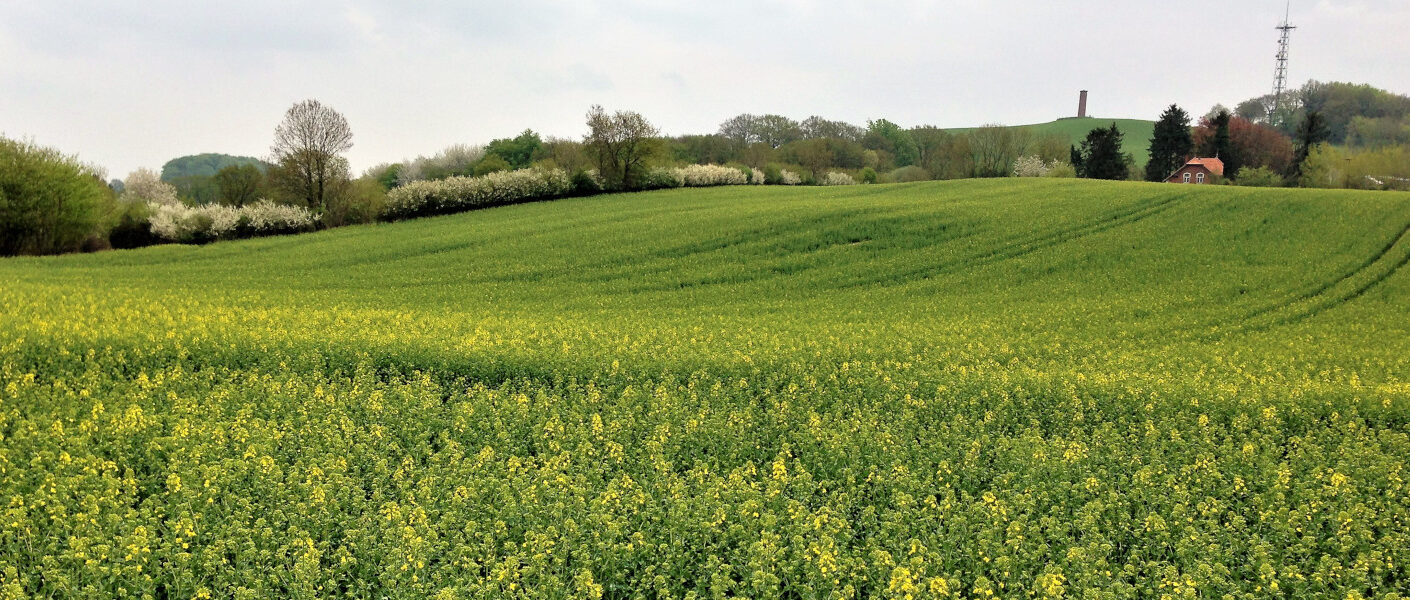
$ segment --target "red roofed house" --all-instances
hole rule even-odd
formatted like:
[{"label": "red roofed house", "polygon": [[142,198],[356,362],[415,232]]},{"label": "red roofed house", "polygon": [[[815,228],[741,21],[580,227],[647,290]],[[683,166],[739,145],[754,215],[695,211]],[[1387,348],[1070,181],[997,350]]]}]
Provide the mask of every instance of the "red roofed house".
[{"label": "red roofed house", "polygon": [[1215,176],[1222,176],[1224,172],[1224,165],[1221,159],[1215,158],[1196,158],[1191,159],[1183,166],[1164,180],[1168,183],[1186,183],[1203,184],[1210,183]]}]

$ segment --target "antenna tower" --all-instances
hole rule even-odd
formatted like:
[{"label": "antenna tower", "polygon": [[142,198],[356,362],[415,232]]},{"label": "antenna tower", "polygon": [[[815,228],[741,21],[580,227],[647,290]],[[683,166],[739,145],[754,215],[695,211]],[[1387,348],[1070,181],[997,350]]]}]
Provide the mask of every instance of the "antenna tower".
[{"label": "antenna tower", "polygon": [[1283,114],[1283,99],[1286,89],[1288,53],[1290,33],[1296,27],[1289,24],[1290,6],[1290,0],[1285,8],[1285,17],[1281,25],[1274,28],[1280,31],[1279,49],[1276,58],[1276,64],[1272,106],[1270,108],[1269,119],[1270,123]]}]

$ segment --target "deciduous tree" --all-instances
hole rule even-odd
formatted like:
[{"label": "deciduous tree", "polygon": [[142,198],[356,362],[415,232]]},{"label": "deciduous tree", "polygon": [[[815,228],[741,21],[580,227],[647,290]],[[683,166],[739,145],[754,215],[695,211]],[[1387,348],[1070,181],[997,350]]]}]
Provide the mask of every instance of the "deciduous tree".
[{"label": "deciduous tree", "polygon": [[129,174],[124,182],[124,191],[120,199],[125,202],[140,202],[173,206],[181,204],[176,187],[171,184],[161,180],[157,173],[149,169],[139,168]]},{"label": "deciduous tree", "polygon": [[804,139],[833,138],[856,142],[860,142],[865,133],[863,128],[841,121],[831,121],[819,116],[811,116],[803,121],[799,126]]},{"label": "deciduous tree", "polygon": [[0,256],[23,253],[48,254],[75,250],[88,239],[103,234],[103,221],[112,204],[111,192],[95,169],[53,149],[0,137]]},{"label": "deciduous tree", "polygon": [[626,189],[636,184],[644,169],[645,162],[652,150],[652,141],[659,132],[644,116],[632,111],[619,111],[610,115],[599,105],[593,105],[587,115],[588,134],[584,137],[584,143],[597,162],[599,173],[608,189]]},{"label": "deciduous tree", "polygon": [[496,155],[504,160],[513,169],[521,169],[529,166],[542,145],[542,141],[539,135],[530,129],[526,129],[518,137],[492,140],[484,149],[487,154]]},{"label": "deciduous tree", "polygon": [[870,149],[888,152],[894,157],[895,166],[913,166],[919,158],[916,144],[907,131],[896,124],[885,119],[868,121],[867,132],[863,140],[863,145]]},{"label": "deciduous tree", "polygon": [[217,172],[214,178],[217,189],[217,201],[221,204],[238,207],[251,204],[260,199],[263,186],[264,178],[258,167],[248,164],[227,166]]},{"label": "deciduous tree", "polygon": [[287,198],[316,212],[326,209],[332,189],[340,186],[347,181],[347,168],[338,164],[341,155],[352,147],[352,131],[344,116],[316,100],[311,99],[294,104],[286,113],[283,121],[276,127],[274,143],[271,150],[275,165],[270,174],[271,183],[277,186]]}]

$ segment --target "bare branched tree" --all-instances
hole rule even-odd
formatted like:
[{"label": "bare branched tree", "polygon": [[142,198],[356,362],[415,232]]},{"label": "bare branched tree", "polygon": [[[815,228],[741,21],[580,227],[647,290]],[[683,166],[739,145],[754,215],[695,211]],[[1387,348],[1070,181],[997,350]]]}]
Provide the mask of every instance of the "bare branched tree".
[{"label": "bare branched tree", "polygon": [[599,105],[594,105],[587,114],[588,133],[583,141],[597,161],[600,175],[609,188],[618,189],[630,187],[644,168],[644,164],[653,149],[652,142],[659,133],[658,129],[638,113],[630,111],[619,111],[610,115]]},{"label": "bare branched tree", "polygon": [[311,210],[322,211],[327,207],[330,194],[340,186],[339,177],[346,177],[346,168],[340,168],[339,155],[352,147],[352,132],[346,119],[339,113],[315,100],[310,99],[293,105],[286,113],[284,120],[276,127],[274,143],[271,150],[276,168],[271,174],[271,182],[294,199],[301,201]]}]

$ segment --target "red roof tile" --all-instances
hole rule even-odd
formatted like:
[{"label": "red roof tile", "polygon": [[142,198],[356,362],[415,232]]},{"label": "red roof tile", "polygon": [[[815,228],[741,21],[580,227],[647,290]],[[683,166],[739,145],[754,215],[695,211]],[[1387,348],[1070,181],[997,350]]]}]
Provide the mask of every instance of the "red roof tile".
[{"label": "red roof tile", "polygon": [[1203,166],[1216,175],[1222,176],[1224,172],[1224,163],[1219,158],[1199,158],[1197,157],[1187,161],[1186,166],[1193,165],[1198,165]]}]

